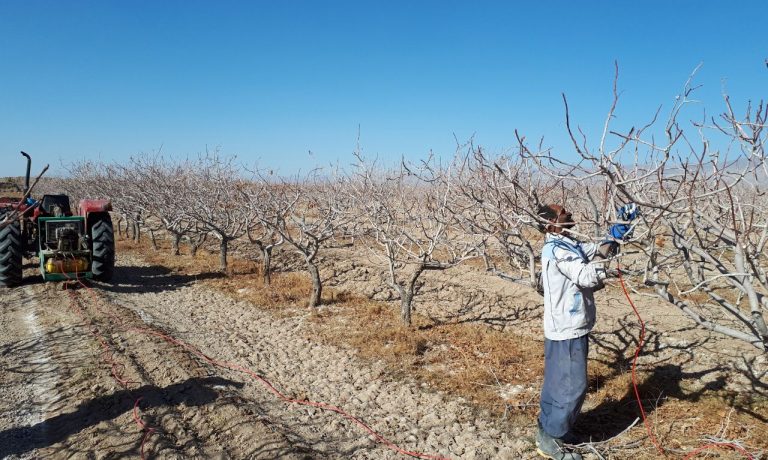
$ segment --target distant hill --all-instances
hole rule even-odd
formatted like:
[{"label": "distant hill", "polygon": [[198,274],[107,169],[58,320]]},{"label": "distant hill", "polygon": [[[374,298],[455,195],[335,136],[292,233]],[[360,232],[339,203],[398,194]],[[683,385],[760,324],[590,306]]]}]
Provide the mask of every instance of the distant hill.
[{"label": "distant hill", "polygon": [[[47,177],[43,176],[32,191],[32,198],[38,198],[47,193],[52,194],[65,193],[67,189],[65,185],[66,180],[56,177]],[[24,190],[24,184],[25,178],[22,176],[14,177],[0,177],[0,197],[22,198]]]},{"label": "distant hill", "polygon": [[24,181],[24,177],[0,177],[0,197],[22,198],[23,193],[22,189]]}]

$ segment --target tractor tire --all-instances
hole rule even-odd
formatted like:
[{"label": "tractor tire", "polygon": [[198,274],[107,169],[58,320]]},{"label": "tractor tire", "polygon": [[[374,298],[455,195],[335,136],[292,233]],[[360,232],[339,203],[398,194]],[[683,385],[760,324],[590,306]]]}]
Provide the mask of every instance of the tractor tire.
[{"label": "tractor tire", "polygon": [[20,224],[18,222],[14,222],[0,230],[0,287],[12,287],[20,284],[22,280],[22,244]]},{"label": "tractor tire", "polygon": [[111,219],[108,214],[103,216],[98,216],[93,223],[91,228],[92,248],[92,262],[91,271],[94,279],[101,281],[110,281],[113,275],[115,260],[115,249],[113,228]]}]

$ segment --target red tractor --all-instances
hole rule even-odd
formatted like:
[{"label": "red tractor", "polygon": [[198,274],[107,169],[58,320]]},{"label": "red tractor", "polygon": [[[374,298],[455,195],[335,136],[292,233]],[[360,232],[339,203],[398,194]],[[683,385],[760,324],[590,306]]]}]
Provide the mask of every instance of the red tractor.
[{"label": "red tractor", "polygon": [[[0,189],[0,223],[8,215],[18,215],[17,219],[0,226],[0,286],[9,287],[20,284],[22,280],[22,258],[38,257],[41,274],[45,280],[62,280],[80,278],[92,278],[108,282],[113,276],[115,257],[113,228],[109,211],[113,208],[108,200],[83,199],[79,202],[78,215],[73,215],[68,196],[48,194],[37,200],[25,196],[25,192],[4,193]],[[25,182],[25,191],[29,190],[31,158],[27,153],[21,152],[27,159]]]}]

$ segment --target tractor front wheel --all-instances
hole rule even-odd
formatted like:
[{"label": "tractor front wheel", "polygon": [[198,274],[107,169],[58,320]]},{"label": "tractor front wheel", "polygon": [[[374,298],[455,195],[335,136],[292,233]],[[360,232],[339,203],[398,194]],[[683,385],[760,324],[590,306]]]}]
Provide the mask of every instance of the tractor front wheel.
[{"label": "tractor front wheel", "polygon": [[92,249],[92,265],[91,269],[94,279],[101,281],[109,281],[113,277],[115,258],[115,249],[113,228],[111,218],[107,213],[94,218],[91,227]]},{"label": "tractor front wheel", "polygon": [[11,287],[20,284],[22,280],[22,246],[21,231],[19,222],[14,222],[0,229],[0,286],[5,287]]}]

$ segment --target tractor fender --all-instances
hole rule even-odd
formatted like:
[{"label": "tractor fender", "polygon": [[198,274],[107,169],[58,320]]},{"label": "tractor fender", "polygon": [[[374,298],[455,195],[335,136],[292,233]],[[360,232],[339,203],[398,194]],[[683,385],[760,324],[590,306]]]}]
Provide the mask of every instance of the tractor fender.
[{"label": "tractor fender", "polygon": [[104,199],[83,199],[79,201],[78,208],[78,214],[86,219],[86,227],[88,230],[89,236],[91,227],[96,219],[105,214],[109,217],[109,211],[113,210],[110,200]]},{"label": "tractor fender", "polygon": [[97,212],[108,212],[112,210],[112,206],[110,201],[105,199],[81,199],[78,205],[78,211],[79,215],[85,217],[87,221],[89,214]]}]

